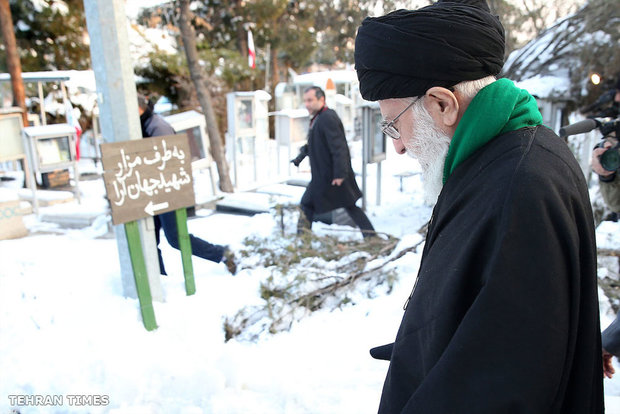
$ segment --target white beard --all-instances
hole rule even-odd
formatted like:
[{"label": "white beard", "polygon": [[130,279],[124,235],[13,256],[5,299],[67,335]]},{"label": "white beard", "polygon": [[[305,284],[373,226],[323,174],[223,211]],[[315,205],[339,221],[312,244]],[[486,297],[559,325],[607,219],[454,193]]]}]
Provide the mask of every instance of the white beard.
[{"label": "white beard", "polygon": [[451,138],[437,128],[431,116],[423,105],[423,99],[421,99],[412,106],[413,116],[413,131],[412,138],[405,142],[403,141],[408,155],[417,159],[421,166],[423,171],[422,178],[425,198],[425,202],[430,205],[435,204],[443,186],[443,171],[446,157],[450,144]]}]

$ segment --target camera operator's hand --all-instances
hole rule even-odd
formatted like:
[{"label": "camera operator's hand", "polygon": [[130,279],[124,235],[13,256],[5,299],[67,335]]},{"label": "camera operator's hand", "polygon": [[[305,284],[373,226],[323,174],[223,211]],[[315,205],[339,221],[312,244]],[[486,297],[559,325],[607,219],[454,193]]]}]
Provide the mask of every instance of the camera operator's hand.
[{"label": "camera operator's hand", "polygon": [[604,143],[603,148],[595,148],[592,153],[591,166],[592,164],[592,170],[600,176],[605,177],[611,176],[611,175],[615,174],[615,171],[609,171],[603,168],[600,162],[600,156],[610,148],[614,145],[609,140]]}]

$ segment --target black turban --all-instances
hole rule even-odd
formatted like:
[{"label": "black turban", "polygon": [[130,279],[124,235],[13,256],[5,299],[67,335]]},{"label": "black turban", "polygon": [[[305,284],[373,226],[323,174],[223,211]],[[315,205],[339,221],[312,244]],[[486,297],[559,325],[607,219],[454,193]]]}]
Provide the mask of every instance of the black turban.
[{"label": "black turban", "polygon": [[355,47],[355,65],[360,85],[360,92],[364,99],[374,101],[383,99],[420,96],[433,86],[451,87],[462,81],[478,79],[499,74],[503,66],[505,42],[504,30],[497,16],[491,15],[485,0],[440,1],[434,4],[417,10],[398,10],[381,17],[373,18],[367,17],[358,30]]}]

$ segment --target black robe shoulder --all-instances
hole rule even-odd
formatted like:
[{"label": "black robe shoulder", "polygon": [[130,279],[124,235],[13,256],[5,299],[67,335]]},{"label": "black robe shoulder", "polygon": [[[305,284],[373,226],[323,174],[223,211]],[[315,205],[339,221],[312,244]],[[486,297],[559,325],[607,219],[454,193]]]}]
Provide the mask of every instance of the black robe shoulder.
[{"label": "black robe shoulder", "polygon": [[454,171],[444,187],[433,213],[416,285],[409,301],[391,353],[391,359],[379,409],[380,413],[494,414],[603,413],[602,363],[596,271],[596,255],[593,220],[586,183],[579,166],[565,143],[550,130],[542,127],[520,129],[496,138],[475,153]]}]

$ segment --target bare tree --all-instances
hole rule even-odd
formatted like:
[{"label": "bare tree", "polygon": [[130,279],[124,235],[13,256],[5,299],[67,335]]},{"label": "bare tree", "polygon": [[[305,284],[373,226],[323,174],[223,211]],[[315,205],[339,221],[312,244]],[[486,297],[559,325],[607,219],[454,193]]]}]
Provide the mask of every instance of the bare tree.
[{"label": "bare tree", "polygon": [[536,37],[549,26],[561,18],[575,12],[579,4],[583,4],[583,0],[522,0],[515,5],[520,9],[521,15],[519,22],[521,26],[520,30],[527,39],[531,39]]},{"label": "bare tree", "polygon": [[533,31],[533,37],[537,36],[547,27],[561,18],[575,12],[579,4],[583,4],[583,1],[579,0],[521,0],[521,8],[525,13],[526,22],[529,22]]},{"label": "bare tree", "polygon": [[13,96],[13,105],[21,107],[23,110],[22,114],[24,126],[28,126],[27,113],[25,102],[25,93],[22,75],[21,65],[17,48],[10,7],[9,0],[0,0],[0,22],[2,35],[6,51],[8,72],[10,73]]},{"label": "bare tree", "polygon": [[620,33],[617,29],[617,23],[620,19],[620,9],[614,7],[618,0],[590,0],[579,11],[546,29],[534,40],[514,53],[503,67],[503,76],[518,81],[532,78],[538,75],[567,76],[570,80],[570,105],[567,109],[572,110],[589,104],[601,94],[601,90],[589,81],[589,75],[593,72],[600,74],[604,79],[615,80],[620,66],[620,50],[617,46],[620,41]]},{"label": "bare tree", "polygon": [[191,24],[191,13],[189,7],[189,0],[180,0],[180,9],[179,26],[190,73],[191,78],[195,87],[202,110],[205,116],[210,143],[211,153],[217,166],[220,182],[219,188],[225,192],[234,192],[233,186],[230,178],[229,167],[224,154],[224,146],[217,125],[211,97],[210,93],[207,87],[207,81],[199,62],[195,32]]}]

